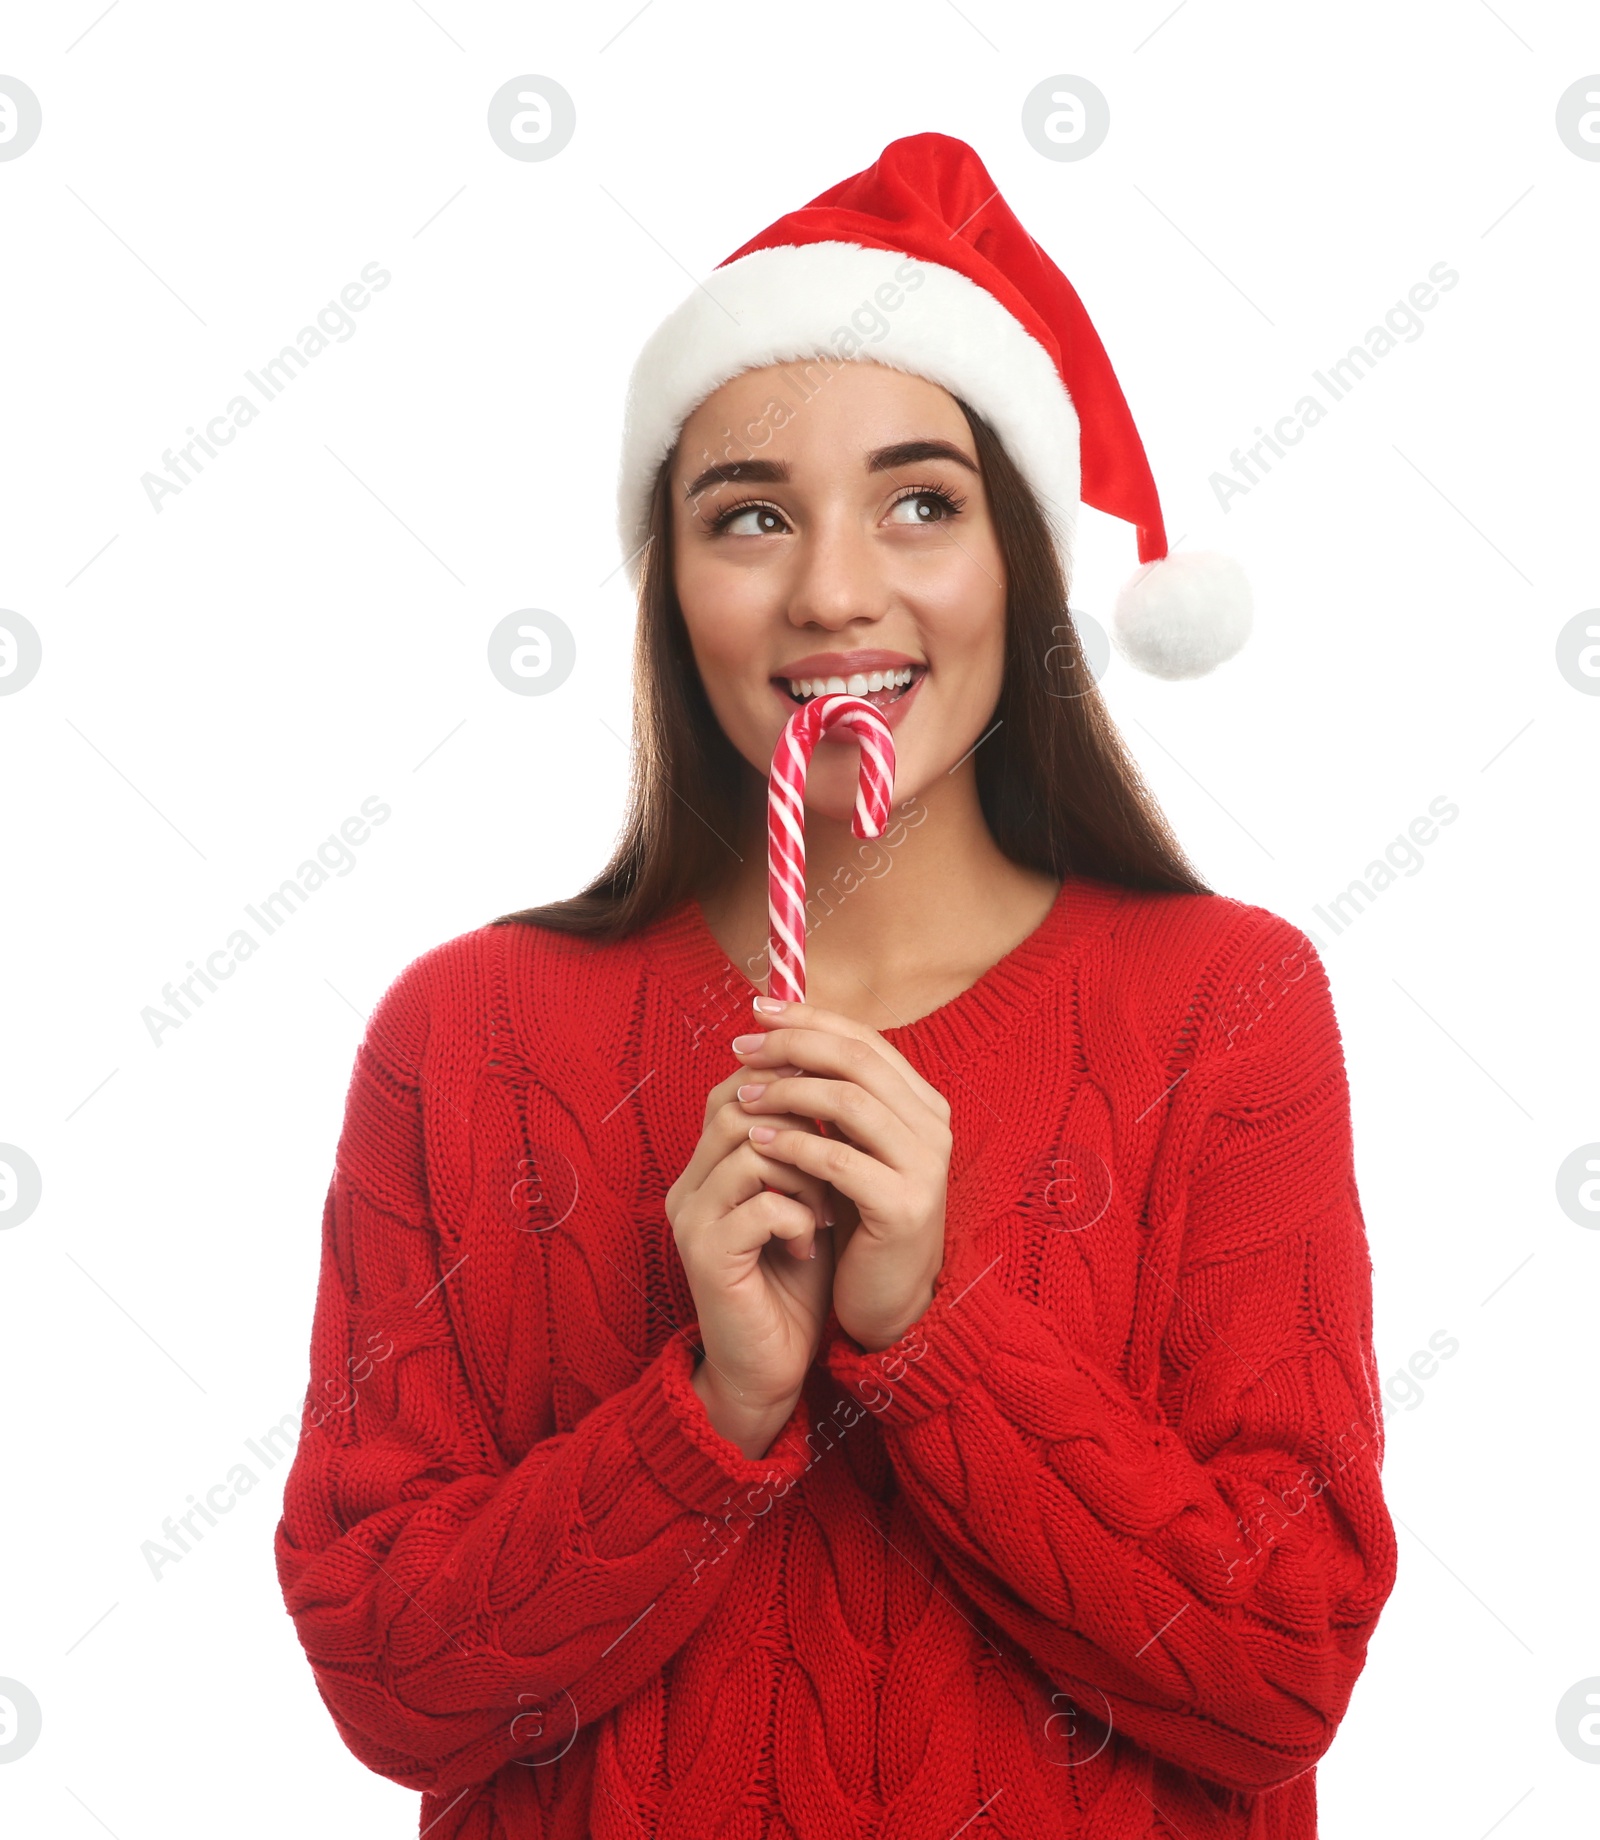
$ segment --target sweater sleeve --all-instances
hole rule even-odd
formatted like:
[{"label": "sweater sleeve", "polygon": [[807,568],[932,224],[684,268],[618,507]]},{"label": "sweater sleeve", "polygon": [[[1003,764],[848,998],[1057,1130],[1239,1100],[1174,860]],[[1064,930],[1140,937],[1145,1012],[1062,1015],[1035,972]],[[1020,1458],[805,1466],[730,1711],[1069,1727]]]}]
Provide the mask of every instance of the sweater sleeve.
[{"label": "sweater sleeve", "polygon": [[691,1383],[699,1324],[672,1334],[631,1384],[595,1405],[571,1431],[539,1440],[514,1464],[501,1455],[478,1407],[447,1302],[450,1274],[430,1207],[430,1174],[448,1189],[455,1177],[426,1138],[421,1043],[427,1034],[426,987],[413,967],[385,995],[358,1052],[326,1204],[301,1438],[287,1480],[274,1548],[281,1591],[320,1692],[347,1747],[372,1771],[439,1796],[487,1779],[512,1758],[553,1761],[585,1726],[651,1681],[716,1603],[737,1563],[739,1528],[770,1509],[781,1513],[808,1460],[804,1401],[764,1457],[751,1460],[714,1430]]},{"label": "sweater sleeve", "polygon": [[1228,1789],[1260,1792],[1305,1771],[1330,1745],[1395,1576],[1396,1544],[1379,1485],[1383,1435],[1371,1343],[1371,1267],[1356,1187],[1344,1055],[1323,965],[1298,931],[1271,915],[1261,957],[1290,966],[1234,1017],[1215,1018],[1162,1139],[1179,1143],[1172,1187],[1177,1254],[1168,1264],[1149,1221],[1129,1254],[1162,1298],[1158,1382],[1143,1398],[1081,1350],[1051,1313],[998,1281],[999,1265],[942,1272],[930,1308],[896,1345],[869,1355],[841,1333],[828,1350],[830,1371],[874,1409],[908,1501],[932,1544],[972,1603],[1017,1641],[1088,1719],[1112,1726],[1155,1755]]}]

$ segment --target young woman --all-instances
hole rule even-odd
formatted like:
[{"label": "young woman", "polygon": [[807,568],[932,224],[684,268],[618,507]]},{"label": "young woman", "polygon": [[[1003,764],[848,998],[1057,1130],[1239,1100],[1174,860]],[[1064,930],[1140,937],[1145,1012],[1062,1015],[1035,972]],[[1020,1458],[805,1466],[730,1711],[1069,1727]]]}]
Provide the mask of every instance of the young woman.
[{"label": "young woman", "polygon": [[[477,1840],[821,1840],[1006,1835],[1021,1840],[1312,1840],[1315,1766],[1335,1735],[1395,1572],[1344,1061],[1324,970],[1308,939],[1275,914],[1210,892],[1187,863],[1118,740],[1066,612],[1067,505],[1083,497],[1135,518],[1160,595],[1124,601],[1118,638],[1148,668],[1189,675],[1238,647],[1237,603],[1206,629],[1201,568],[1172,581],[1144,456],[1082,309],[961,143],[918,135],[736,254],[647,347],[634,380],[621,490],[640,575],[637,772],[629,818],[610,866],[577,898],[503,918],[424,954],[389,988],[359,1050],[326,1211],[306,1417],[276,1540],[285,1600],[341,1737],[370,1769],[423,1792],[422,1831]],[[896,742],[894,822],[878,844],[852,835],[859,747],[837,730],[818,742],[807,785],[807,1001],[767,1002],[766,769],[793,708],[829,688],[868,696]]]}]

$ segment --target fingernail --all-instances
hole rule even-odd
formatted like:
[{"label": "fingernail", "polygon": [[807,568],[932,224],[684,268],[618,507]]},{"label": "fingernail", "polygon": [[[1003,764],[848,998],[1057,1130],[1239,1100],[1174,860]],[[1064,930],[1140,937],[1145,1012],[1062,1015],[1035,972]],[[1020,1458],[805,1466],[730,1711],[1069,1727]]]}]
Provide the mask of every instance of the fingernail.
[{"label": "fingernail", "polygon": [[761,1126],[751,1126],[748,1135],[752,1140],[763,1143],[770,1142],[776,1135],[776,1128]]},{"label": "fingernail", "polygon": [[809,1258],[814,1259],[817,1255],[817,1248],[814,1241],[813,1244],[808,1255]]},{"label": "fingernail", "polygon": [[761,1034],[747,1034],[735,1038],[732,1043],[732,1049],[737,1053],[745,1053],[752,1052],[764,1042],[765,1036]]},{"label": "fingernail", "polygon": [[758,1097],[764,1092],[765,1088],[763,1084],[744,1084],[737,1089],[737,1097],[742,1101],[748,1101]]},{"label": "fingernail", "polygon": [[753,999],[754,1008],[764,1013],[775,1014],[781,1012],[786,1005],[783,1001],[757,994]]}]

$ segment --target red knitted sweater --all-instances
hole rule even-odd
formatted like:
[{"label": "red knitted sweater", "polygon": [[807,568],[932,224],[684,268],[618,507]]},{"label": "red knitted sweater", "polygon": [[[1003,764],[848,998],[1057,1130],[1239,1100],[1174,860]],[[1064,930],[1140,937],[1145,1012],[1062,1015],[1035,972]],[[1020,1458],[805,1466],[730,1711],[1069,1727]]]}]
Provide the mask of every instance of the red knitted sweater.
[{"label": "red knitted sweater", "polygon": [[1303,934],[1273,913],[1220,896],[1152,895],[1069,877],[1043,924],[959,997],[886,1036],[952,1105],[946,1259],[930,1310],[894,1348],[864,1354],[832,1318],[799,1406],[766,1455],[751,1461],[714,1431],[690,1382],[699,1328],[662,1199],[689,1159],[754,993],[687,901],[626,942],[603,944],[515,924],[486,926],[424,953],[391,984],[358,1051],[326,1207],[305,1416],[275,1541],[280,1586],[320,1691],[348,1748],[375,1772],[419,1791],[428,1840],[980,1840],[1311,1840],[1316,1762],[1334,1737],[1395,1574],[1395,1540],[1379,1486],[1383,1431],[1370,1337],[1370,1264],[1354,1174],[1344,1055],[1323,966]]}]

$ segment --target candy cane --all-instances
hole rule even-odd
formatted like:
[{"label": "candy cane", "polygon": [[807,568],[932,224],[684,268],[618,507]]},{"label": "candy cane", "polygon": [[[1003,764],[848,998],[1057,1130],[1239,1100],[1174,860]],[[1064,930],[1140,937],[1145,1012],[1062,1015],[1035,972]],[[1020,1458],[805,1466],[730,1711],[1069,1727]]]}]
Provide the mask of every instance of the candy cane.
[{"label": "candy cane", "polygon": [[895,751],[891,731],[877,707],[860,695],[837,693],[816,696],[794,712],[786,724],[775,750],[769,782],[768,831],[769,897],[769,970],[767,995],[780,1000],[804,1002],[806,917],[804,794],[810,758],[823,731],[842,725],[854,731],[860,745],[859,779],[851,830],[858,838],[875,839],[884,833],[893,794]]}]

